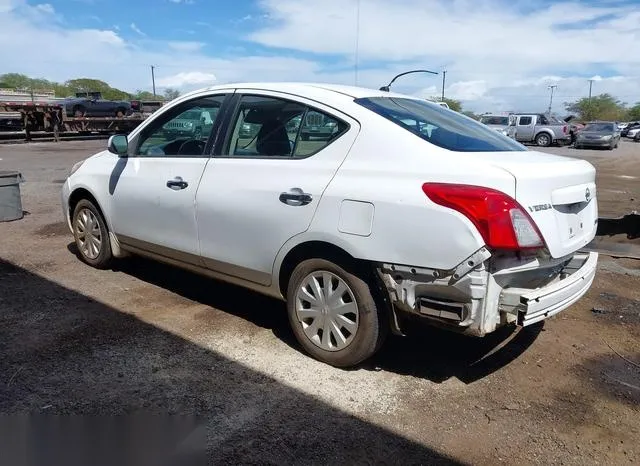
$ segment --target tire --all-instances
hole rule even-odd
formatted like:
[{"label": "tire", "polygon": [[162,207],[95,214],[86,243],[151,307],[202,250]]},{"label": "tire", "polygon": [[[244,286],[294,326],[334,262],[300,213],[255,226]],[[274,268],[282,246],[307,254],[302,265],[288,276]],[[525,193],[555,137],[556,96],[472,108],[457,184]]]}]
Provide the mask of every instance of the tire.
[{"label": "tire", "polygon": [[543,132],[536,135],[535,140],[536,145],[543,147],[547,147],[551,146],[552,142],[553,142],[552,137],[547,133]]},{"label": "tire", "polygon": [[[104,219],[97,207],[90,201],[86,199],[81,199],[74,209],[72,220],[73,233],[77,249],[81,259],[87,264],[99,269],[104,269],[109,267],[113,259],[109,236],[109,232]],[[90,228],[93,232],[89,238],[86,232]],[[94,240],[99,239],[99,244]]]},{"label": "tire", "polygon": [[126,109],[122,108],[118,108],[116,111],[116,117],[120,118],[124,117],[126,113]]},{"label": "tire", "polygon": [[613,150],[615,146],[613,142],[612,141],[608,147],[608,150]]},{"label": "tire", "polygon": [[[372,356],[382,345],[387,333],[382,313],[367,282],[353,272],[324,259],[310,259],[302,262],[296,266],[290,278],[287,290],[287,308],[290,325],[297,340],[308,354],[318,360],[333,366],[345,368],[355,366]],[[332,301],[336,304],[335,309],[342,309],[342,314],[336,313],[332,315],[342,318],[333,318],[325,325],[325,319],[331,316],[331,301],[324,305],[325,276],[331,280],[331,288],[334,292],[343,285],[343,292]],[[320,302],[315,306],[323,308],[316,311],[311,308],[311,303],[318,291],[322,291]],[[318,284],[316,293],[309,285],[313,283]],[[331,322],[344,325],[330,328]],[[330,330],[325,335],[325,328]],[[319,324],[314,325],[317,319]]]},{"label": "tire", "polygon": [[73,108],[73,115],[76,117],[82,117],[84,116],[86,111],[84,107],[79,105]]}]

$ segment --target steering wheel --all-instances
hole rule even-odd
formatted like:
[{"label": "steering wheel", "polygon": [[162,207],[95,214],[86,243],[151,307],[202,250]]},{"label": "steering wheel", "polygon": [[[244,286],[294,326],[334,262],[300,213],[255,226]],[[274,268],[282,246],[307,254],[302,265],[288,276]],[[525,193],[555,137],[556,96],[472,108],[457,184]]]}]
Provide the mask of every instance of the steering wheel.
[{"label": "steering wheel", "polygon": [[[178,155],[195,155],[202,154],[206,146],[206,143],[200,140],[196,139],[188,139],[181,144],[177,152]],[[185,150],[185,152],[182,151]]]}]

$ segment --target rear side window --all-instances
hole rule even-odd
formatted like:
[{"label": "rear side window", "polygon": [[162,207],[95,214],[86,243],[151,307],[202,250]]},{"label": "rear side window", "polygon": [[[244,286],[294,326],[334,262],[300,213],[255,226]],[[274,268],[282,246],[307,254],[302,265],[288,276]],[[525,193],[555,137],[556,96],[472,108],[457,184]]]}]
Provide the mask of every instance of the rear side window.
[{"label": "rear side window", "polygon": [[526,126],[531,125],[532,121],[532,117],[528,117],[528,116],[526,117],[520,117],[518,124],[522,126]]},{"label": "rear side window", "polygon": [[385,97],[355,98],[355,102],[395,123],[425,140],[439,147],[458,152],[526,151],[526,148],[512,139],[472,119],[457,113],[421,100],[406,98]]}]

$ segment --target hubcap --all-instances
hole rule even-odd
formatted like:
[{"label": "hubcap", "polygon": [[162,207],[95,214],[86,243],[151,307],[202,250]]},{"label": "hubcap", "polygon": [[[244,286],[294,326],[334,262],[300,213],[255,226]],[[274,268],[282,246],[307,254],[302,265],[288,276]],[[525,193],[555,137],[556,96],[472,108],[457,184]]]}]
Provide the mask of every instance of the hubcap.
[{"label": "hubcap", "polygon": [[348,346],[352,341],[357,331],[359,323],[359,313],[353,292],[343,280],[333,273],[326,271],[316,271],[306,276],[298,289],[296,297],[296,314],[299,321],[307,338],[317,346],[328,351],[338,351]]},{"label": "hubcap", "polygon": [[542,146],[543,145],[547,145],[549,143],[549,139],[548,136],[544,135],[546,136],[539,136],[539,140]]},{"label": "hubcap", "polygon": [[78,214],[75,227],[76,227],[78,246],[82,254],[86,257],[93,260],[97,258],[101,252],[102,240],[102,234],[99,223],[93,212],[88,209],[82,209]]}]

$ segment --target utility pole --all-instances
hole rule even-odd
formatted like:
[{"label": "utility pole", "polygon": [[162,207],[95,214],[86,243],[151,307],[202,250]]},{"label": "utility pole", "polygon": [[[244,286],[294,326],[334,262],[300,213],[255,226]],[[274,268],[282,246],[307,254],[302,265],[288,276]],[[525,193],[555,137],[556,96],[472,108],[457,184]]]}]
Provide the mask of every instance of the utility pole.
[{"label": "utility pole", "polygon": [[594,81],[594,79],[589,79],[589,88],[588,107],[588,112],[589,120],[592,119],[591,111],[591,107],[592,89],[592,85]]},{"label": "utility pole", "polygon": [[441,101],[444,101],[445,97],[445,89],[446,75],[447,71],[445,70],[443,70],[443,74],[442,89]]},{"label": "utility pole", "polygon": [[359,45],[360,23],[360,0],[356,0],[356,29],[355,48],[354,77],[355,85],[358,86],[358,72],[359,50]]},{"label": "utility pole", "polygon": [[151,69],[152,84],[153,90],[153,94],[155,98],[156,96],[155,80],[154,71],[155,67],[154,65],[150,65]]},{"label": "utility pole", "polygon": [[554,89],[557,88],[557,85],[551,85],[547,87],[551,90],[550,97],[550,99],[548,113],[551,114],[552,105],[553,99]]}]

